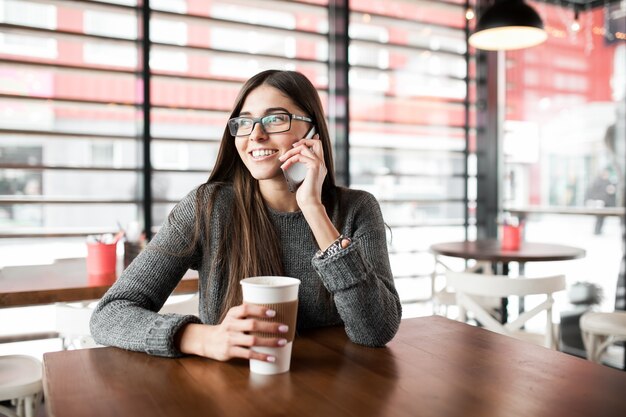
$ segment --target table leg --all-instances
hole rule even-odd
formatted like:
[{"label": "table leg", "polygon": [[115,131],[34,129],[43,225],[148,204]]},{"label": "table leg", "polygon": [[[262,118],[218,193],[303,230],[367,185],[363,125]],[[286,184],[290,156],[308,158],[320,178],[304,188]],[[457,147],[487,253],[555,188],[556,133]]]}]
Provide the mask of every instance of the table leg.
[{"label": "table leg", "polygon": [[[524,296],[519,296],[519,300],[518,313],[521,314],[525,311],[525,301]],[[524,278],[525,274],[525,262],[519,262],[519,276]]]},{"label": "table leg", "polygon": [[[507,313],[508,305],[508,298],[504,297],[506,298],[502,298],[501,303],[501,323],[505,324],[508,320],[508,311]],[[501,275],[506,276],[508,276],[509,272],[509,267],[508,262],[502,262],[501,265]]]}]

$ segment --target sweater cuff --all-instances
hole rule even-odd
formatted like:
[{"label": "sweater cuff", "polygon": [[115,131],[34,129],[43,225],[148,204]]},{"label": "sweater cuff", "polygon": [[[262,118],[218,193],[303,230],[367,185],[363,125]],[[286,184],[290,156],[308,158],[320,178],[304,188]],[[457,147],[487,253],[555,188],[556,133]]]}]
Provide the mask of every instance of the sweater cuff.
[{"label": "sweater cuff", "polygon": [[348,247],[327,258],[321,259],[313,258],[312,264],[327,290],[332,293],[348,289],[359,284],[367,279],[368,264],[362,255],[358,241],[353,241]]},{"label": "sweater cuff", "polygon": [[146,338],[146,353],[158,356],[173,357],[179,357],[184,356],[175,345],[175,337],[178,331],[185,325],[189,323],[201,323],[200,319],[193,315],[166,314],[158,317],[149,331]]}]

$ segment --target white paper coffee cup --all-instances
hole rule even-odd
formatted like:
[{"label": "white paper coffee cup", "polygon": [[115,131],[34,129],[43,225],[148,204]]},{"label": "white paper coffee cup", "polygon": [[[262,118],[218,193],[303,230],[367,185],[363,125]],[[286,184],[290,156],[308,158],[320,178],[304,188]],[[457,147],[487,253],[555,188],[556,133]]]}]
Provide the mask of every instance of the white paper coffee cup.
[{"label": "white paper coffee cup", "polygon": [[250,372],[267,375],[283,373],[289,371],[290,365],[292,346],[295,333],[297,314],[298,292],[300,281],[296,278],[277,276],[261,276],[247,278],[240,281],[242,287],[244,303],[262,305],[270,308],[276,312],[276,316],[272,318],[262,318],[263,321],[278,322],[289,325],[288,334],[282,335],[259,333],[253,333],[263,337],[284,337],[288,343],[283,347],[271,347],[253,346],[252,350],[276,357],[275,363],[250,359]]}]

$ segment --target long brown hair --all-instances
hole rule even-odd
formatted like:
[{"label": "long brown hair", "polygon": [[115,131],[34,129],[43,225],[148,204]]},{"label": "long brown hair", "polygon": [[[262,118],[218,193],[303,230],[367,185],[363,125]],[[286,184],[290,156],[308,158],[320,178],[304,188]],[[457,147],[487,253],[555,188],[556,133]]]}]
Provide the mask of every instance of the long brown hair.
[{"label": "long brown hair", "polygon": [[[284,275],[280,243],[259,188],[258,181],[252,177],[239,156],[235,144],[235,139],[226,126],[223,134],[216,162],[208,181],[199,187],[196,197],[196,221],[192,245],[196,245],[203,232],[206,245],[210,242],[210,220],[216,198],[222,187],[232,185],[234,196],[230,219],[218,244],[217,255],[213,261],[212,270],[219,267],[227,277],[226,293],[221,306],[221,321],[230,307],[241,304],[242,298],[239,282],[242,278],[263,275]],[[324,149],[324,161],[327,168],[327,174],[322,187],[322,201],[330,217],[336,202],[336,191],[331,143],[320,98],[313,84],[303,74],[293,71],[267,70],[252,77],[242,87],[229,118],[238,116],[249,93],[263,84],[276,88],[289,98],[312,119]],[[214,185],[207,204],[206,197],[209,185]]]}]

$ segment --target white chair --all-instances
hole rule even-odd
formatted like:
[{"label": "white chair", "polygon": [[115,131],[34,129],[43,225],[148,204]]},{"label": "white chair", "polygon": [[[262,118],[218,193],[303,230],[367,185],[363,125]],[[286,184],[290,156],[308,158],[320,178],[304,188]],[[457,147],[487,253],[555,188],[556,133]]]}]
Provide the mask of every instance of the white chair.
[{"label": "white chair", "polygon": [[[182,300],[178,301],[166,302],[159,312],[161,314],[173,314],[194,315],[199,316],[199,293],[195,293],[194,295],[189,298]],[[177,297],[182,297],[180,296],[174,296]]]},{"label": "white chair", "polygon": [[86,302],[82,303],[58,303],[55,305],[56,315],[56,329],[59,333],[59,336],[62,340],[64,350],[98,347],[91,336],[89,324],[94,308],[95,302]]},{"label": "white chair", "polygon": [[[437,286],[437,278],[443,276],[445,281],[445,273],[453,270],[442,260],[440,256],[435,255],[435,263],[431,277],[431,290],[434,314],[441,314],[444,316],[448,316],[450,306],[456,306],[456,294],[449,286],[446,281],[443,286]],[[467,268],[462,272],[474,272],[481,271],[486,275],[493,275],[491,263],[488,261],[478,261],[472,266]],[[485,299],[480,303],[494,308],[499,306],[499,300],[491,300]]]},{"label": "white chair", "polygon": [[[95,307],[95,301],[71,304],[61,303],[55,304],[56,314],[56,328],[63,342],[63,349],[78,349],[100,347],[91,336],[90,331],[89,323]],[[179,301],[182,296],[174,296],[167,301],[159,312],[162,314],[199,314],[199,296],[196,292],[194,295]]]},{"label": "white chair", "polygon": [[8,355],[6,356],[0,356],[0,401],[12,400],[16,406],[15,411],[0,405],[0,414],[6,415],[10,417],[34,417],[43,396],[42,385],[42,363],[37,359],[29,356],[21,355]]},{"label": "white chair", "polygon": [[[524,277],[512,278],[500,275],[487,276],[480,274],[449,271],[447,275],[448,284],[455,289],[457,303],[459,307],[459,321],[466,321],[466,310],[472,312],[475,317],[486,329],[503,334],[537,343],[554,350],[557,346],[556,327],[552,320],[553,293],[560,291],[565,289],[565,277],[562,275],[538,278],[528,278]],[[486,309],[476,301],[476,296],[498,297],[502,298],[515,295],[520,296],[534,295],[535,294],[545,294],[546,298],[543,302],[531,309],[522,313],[512,322],[503,324],[490,315]],[[527,321],[544,311],[547,313],[545,335],[538,335],[520,330]]]},{"label": "white chair", "polygon": [[622,311],[616,311],[614,312],[588,312],[582,315],[580,321],[583,342],[587,353],[587,359],[597,363],[602,364],[602,356],[610,345],[617,342],[626,341],[626,312]]}]

